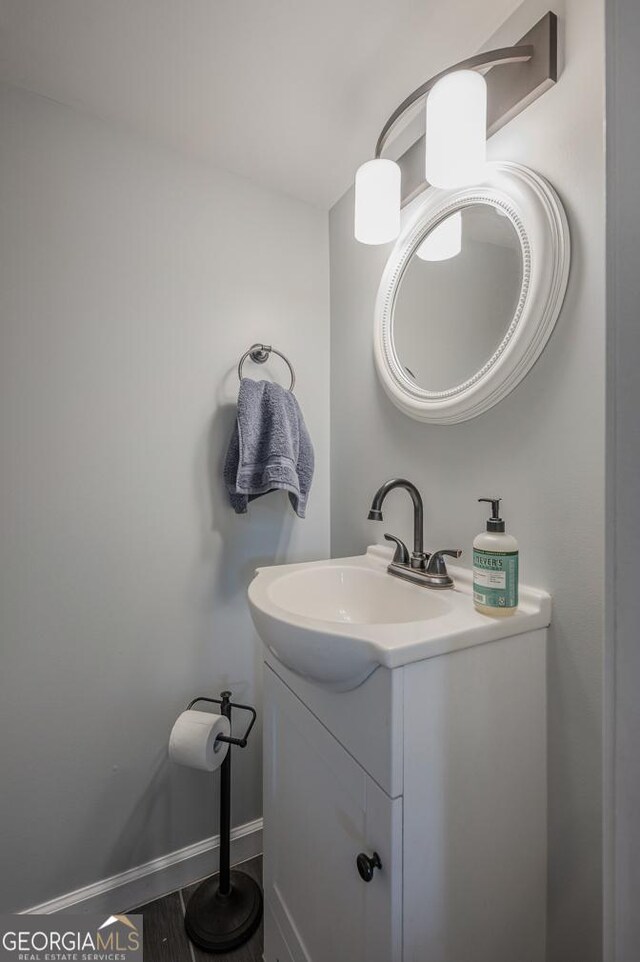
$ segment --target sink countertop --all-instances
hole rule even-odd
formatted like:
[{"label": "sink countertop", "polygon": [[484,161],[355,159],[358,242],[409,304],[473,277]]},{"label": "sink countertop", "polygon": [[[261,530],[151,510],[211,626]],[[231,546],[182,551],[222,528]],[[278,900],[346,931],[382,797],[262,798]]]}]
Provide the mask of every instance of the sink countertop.
[{"label": "sink countertop", "polygon": [[[520,584],[518,609],[512,616],[493,618],[477,612],[472,599],[472,570],[462,567],[447,565],[456,585],[448,590],[417,586],[388,574],[386,569],[393,555],[393,549],[374,544],[361,556],[259,568],[249,587],[249,601],[254,622],[262,639],[279,659],[302,675],[336,687],[341,687],[338,662],[344,657],[351,665],[345,672],[352,675],[348,687],[354,687],[356,663],[361,670],[358,685],[380,664],[390,669],[454,651],[547,627],[551,619],[551,598],[548,593]],[[302,653],[304,647],[314,648],[314,657],[324,659],[318,670],[310,652]],[[335,670],[328,666],[331,659],[335,664]],[[297,646],[301,648],[299,665]]]}]

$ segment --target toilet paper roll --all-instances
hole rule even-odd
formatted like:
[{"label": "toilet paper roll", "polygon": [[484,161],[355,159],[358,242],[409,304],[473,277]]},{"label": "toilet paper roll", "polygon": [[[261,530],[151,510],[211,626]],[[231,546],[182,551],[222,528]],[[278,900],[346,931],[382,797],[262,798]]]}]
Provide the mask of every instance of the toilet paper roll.
[{"label": "toilet paper roll", "polygon": [[224,716],[208,712],[188,709],[178,716],[171,732],[169,743],[169,755],[173,762],[189,767],[207,771],[214,771],[220,767],[230,746],[223,742],[216,742],[218,735],[230,735],[230,721]]}]

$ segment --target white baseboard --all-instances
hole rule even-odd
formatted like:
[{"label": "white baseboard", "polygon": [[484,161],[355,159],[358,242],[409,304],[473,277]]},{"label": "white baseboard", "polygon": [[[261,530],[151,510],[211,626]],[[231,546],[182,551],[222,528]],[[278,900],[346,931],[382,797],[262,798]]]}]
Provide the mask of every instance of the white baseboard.
[{"label": "white baseboard", "polygon": [[[218,871],[220,836],[213,836],[126,871],[25,910],[21,914],[53,914],[58,912],[119,914],[191,884]],[[262,819],[258,819],[231,830],[231,863],[236,864],[262,854]]]}]

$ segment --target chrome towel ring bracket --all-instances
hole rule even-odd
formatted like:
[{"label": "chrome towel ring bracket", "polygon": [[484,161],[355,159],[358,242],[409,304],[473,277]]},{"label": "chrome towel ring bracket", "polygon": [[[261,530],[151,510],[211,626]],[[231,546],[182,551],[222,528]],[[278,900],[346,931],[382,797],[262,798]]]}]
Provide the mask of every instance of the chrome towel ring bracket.
[{"label": "chrome towel ring bracket", "polygon": [[295,385],[295,375],[293,367],[291,363],[283,353],[269,345],[257,343],[251,346],[241,357],[238,367],[238,376],[241,381],[243,376],[242,371],[243,365],[248,357],[256,364],[262,364],[266,362],[271,353],[278,355],[287,365],[289,369],[291,380],[289,390],[292,391]]}]

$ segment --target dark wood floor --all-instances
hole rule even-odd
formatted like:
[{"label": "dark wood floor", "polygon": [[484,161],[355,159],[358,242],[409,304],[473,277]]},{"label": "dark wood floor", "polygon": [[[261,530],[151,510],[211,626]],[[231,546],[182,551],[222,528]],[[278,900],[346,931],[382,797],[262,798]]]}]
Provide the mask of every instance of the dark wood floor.
[{"label": "dark wood floor", "polygon": [[[184,928],[184,916],[185,906],[196,884],[131,911],[143,914],[144,920],[144,962],[217,962],[262,962],[263,940],[263,931],[262,924],[250,941],[233,953],[212,955],[204,952],[192,944],[187,937]],[[262,859],[260,856],[237,866],[262,884]]]}]

